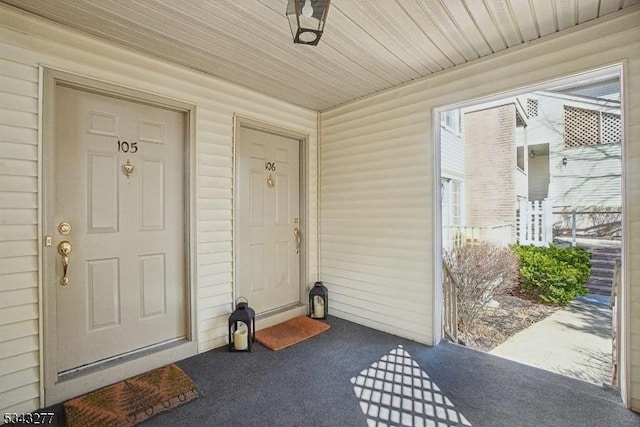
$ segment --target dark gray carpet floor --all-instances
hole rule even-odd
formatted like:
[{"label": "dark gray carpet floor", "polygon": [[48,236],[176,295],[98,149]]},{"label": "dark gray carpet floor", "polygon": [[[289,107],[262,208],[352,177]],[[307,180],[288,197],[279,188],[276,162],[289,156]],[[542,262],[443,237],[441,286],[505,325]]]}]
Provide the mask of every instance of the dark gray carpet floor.
[{"label": "dark gray carpet floor", "polygon": [[[387,425],[431,425],[441,427],[465,425],[497,427],[502,426],[562,426],[640,426],[640,416],[623,408],[620,399],[613,391],[448,343],[432,348],[340,319],[330,317],[331,329],[314,338],[275,353],[256,343],[253,353],[229,353],[223,348],[207,352],[178,363],[185,372],[196,381],[203,396],[170,412],[160,414],[144,423],[145,426],[346,426]],[[413,383],[413,394],[421,387],[425,394],[412,395],[408,406],[399,369],[403,369]],[[375,383],[376,377],[397,386],[387,393],[395,397],[387,403],[374,391],[383,387],[383,383]],[[395,350],[396,354],[407,352],[404,368],[388,354]],[[58,406],[56,420],[62,426],[62,415]],[[357,397],[353,387],[359,385],[361,400]]]}]

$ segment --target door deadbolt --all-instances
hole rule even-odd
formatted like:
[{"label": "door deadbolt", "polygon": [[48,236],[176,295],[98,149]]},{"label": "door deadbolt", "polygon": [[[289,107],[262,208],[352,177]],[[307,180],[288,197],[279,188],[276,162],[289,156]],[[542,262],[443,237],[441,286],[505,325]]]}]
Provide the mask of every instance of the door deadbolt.
[{"label": "door deadbolt", "polygon": [[71,231],[71,227],[70,223],[66,222],[61,222],[58,226],[58,230],[61,235],[68,235]]}]

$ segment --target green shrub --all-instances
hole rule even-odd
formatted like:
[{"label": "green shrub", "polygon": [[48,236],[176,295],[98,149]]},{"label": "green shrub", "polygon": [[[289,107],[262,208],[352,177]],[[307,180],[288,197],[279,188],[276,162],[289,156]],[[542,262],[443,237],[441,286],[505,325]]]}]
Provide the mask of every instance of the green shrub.
[{"label": "green shrub", "polygon": [[563,305],[588,292],[584,285],[591,273],[591,254],[584,249],[575,247],[565,248],[553,246],[546,247],[524,246],[515,245],[514,249],[520,261],[520,285],[523,289],[536,295],[546,302]]}]

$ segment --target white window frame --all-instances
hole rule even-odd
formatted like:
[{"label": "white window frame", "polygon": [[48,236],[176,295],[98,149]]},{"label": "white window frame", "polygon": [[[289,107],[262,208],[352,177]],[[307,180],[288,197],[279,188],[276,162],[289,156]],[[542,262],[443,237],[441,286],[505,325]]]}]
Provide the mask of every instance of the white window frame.
[{"label": "white window frame", "polygon": [[441,125],[443,128],[456,135],[460,135],[461,129],[460,110],[458,109],[440,112],[440,116],[441,120]]}]

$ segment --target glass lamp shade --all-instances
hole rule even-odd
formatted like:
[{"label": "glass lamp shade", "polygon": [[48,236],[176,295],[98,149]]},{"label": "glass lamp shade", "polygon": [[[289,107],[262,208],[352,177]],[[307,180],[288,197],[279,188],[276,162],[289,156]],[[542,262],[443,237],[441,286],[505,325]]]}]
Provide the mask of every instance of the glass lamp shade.
[{"label": "glass lamp shade", "polygon": [[330,0],[288,0],[286,12],[289,21],[294,43],[310,45],[317,45],[324,30],[325,23],[327,16]]}]

